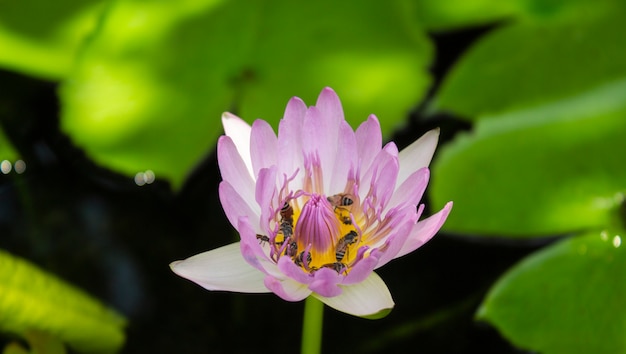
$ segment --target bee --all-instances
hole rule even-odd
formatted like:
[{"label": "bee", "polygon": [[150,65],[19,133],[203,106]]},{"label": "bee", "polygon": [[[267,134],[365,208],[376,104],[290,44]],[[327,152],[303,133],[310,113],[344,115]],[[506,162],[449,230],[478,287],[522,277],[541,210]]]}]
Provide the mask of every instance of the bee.
[{"label": "bee", "polygon": [[[350,194],[337,194],[327,197],[328,202],[333,206],[335,211],[339,216],[340,220],[346,225],[351,225],[352,223],[347,207],[351,206],[354,202]],[[348,211],[348,215],[344,214]]]},{"label": "bee", "polygon": [[293,209],[289,203],[286,201],[280,211],[281,218],[280,225],[280,229],[283,234],[285,240],[293,235]]},{"label": "bee", "polygon": [[351,195],[349,194],[337,194],[327,197],[328,202],[336,208],[341,207],[346,207],[351,206],[354,202]]},{"label": "bee", "polygon": [[336,258],[337,262],[341,262],[343,259],[347,251],[349,246],[357,242],[358,234],[353,230],[352,230],[337,241],[336,252]]},{"label": "bee", "polygon": [[265,242],[269,242],[270,240],[268,236],[259,234],[256,234],[256,238],[259,240],[259,244],[263,244]]},{"label": "bee", "polygon": [[311,263],[312,259],[311,254],[310,252],[306,252],[307,254],[306,259],[306,263],[304,263],[304,255],[305,251],[301,252],[294,258],[294,263],[299,266],[303,266],[303,264],[305,268],[308,268],[308,265]]},{"label": "bee", "polygon": [[297,252],[297,243],[294,241],[292,241],[288,243],[285,251],[285,255],[289,257],[293,257],[296,256]]},{"label": "bee", "polygon": [[335,270],[336,272],[340,274],[346,271],[347,267],[348,266],[344,263],[340,262],[333,262],[335,263],[330,263],[322,265],[323,268],[329,268]]}]

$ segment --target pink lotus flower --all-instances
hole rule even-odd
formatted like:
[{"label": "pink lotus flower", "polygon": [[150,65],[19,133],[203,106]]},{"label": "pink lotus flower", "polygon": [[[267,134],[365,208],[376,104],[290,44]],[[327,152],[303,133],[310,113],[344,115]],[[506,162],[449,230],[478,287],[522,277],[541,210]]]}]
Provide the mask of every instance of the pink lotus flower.
[{"label": "pink lotus flower", "polygon": [[344,119],[341,103],[332,88],[324,88],[315,106],[307,108],[304,102],[296,97],[290,100],[276,135],[268,123],[257,119],[252,126],[230,113],[225,113],[222,118],[226,135],[218,140],[218,161],[223,180],[219,187],[219,196],[227,218],[240,234],[242,241],[171,263],[171,268],[175,273],[196,283],[207,289],[251,293],[273,292],[286,301],[300,301],[311,295],[337,310],[358,316],[375,316],[388,313],[395,303],[382,279],[373,271],[393,259],[414,251],[430,239],[442,226],[452,206],[451,201],[439,212],[424,220],[417,222],[425,205],[418,205],[429,180],[429,164],[438,141],[438,130],[431,130],[400,153],[393,141],[383,147],[380,124],[373,114],[354,131]]}]

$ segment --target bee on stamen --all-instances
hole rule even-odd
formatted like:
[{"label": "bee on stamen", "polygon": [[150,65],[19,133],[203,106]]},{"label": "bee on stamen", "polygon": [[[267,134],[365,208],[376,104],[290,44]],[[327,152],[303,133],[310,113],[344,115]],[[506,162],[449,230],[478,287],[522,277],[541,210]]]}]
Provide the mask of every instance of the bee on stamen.
[{"label": "bee on stamen", "polygon": [[358,234],[353,230],[351,230],[337,242],[336,251],[336,258],[337,262],[341,262],[343,259],[347,251],[349,246],[357,242]]},{"label": "bee on stamen", "polygon": [[280,211],[281,218],[280,225],[280,230],[283,235],[285,240],[293,235],[293,209],[289,203],[285,202],[283,206]]},{"label": "bee on stamen", "polygon": [[298,248],[297,245],[298,244],[294,241],[292,241],[288,243],[286,248],[285,251],[285,255],[289,257],[293,257],[296,256]]},{"label": "bee on stamen", "polygon": [[307,253],[306,258],[306,264],[304,261],[304,255],[305,251],[301,251],[294,259],[294,263],[299,266],[303,266],[307,269],[312,260],[311,253],[309,252],[305,252]]},{"label": "bee on stamen", "polygon": [[328,202],[336,208],[341,207],[347,207],[353,204],[354,202],[351,195],[349,194],[337,194],[327,197]]},{"label": "bee on stamen", "polygon": [[327,197],[328,202],[334,207],[334,211],[338,214],[339,218],[343,224],[348,225],[352,224],[351,216],[350,218],[348,207],[350,207],[354,202],[350,194],[336,194],[331,196]]}]

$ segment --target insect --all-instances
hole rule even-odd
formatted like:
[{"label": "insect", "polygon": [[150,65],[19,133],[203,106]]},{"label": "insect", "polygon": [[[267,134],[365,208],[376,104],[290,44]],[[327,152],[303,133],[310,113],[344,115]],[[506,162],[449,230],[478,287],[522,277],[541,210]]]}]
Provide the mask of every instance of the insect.
[{"label": "insect", "polygon": [[337,262],[341,262],[343,259],[347,251],[349,246],[357,242],[358,234],[353,230],[351,230],[337,242],[336,251],[336,258]]},{"label": "insect", "polygon": [[354,202],[351,195],[349,194],[337,194],[327,197],[328,202],[336,208],[341,207],[347,207],[353,204]]},{"label": "insect", "polygon": [[285,251],[285,255],[289,257],[293,257],[296,256],[297,252],[297,243],[294,241],[292,241],[288,243]]},{"label": "insect", "polygon": [[346,270],[347,269],[347,265],[345,263],[339,262],[333,262],[335,263],[330,263],[322,265],[323,268],[329,268],[334,270],[338,273],[340,274]]},{"label": "insect", "polygon": [[280,229],[283,234],[285,240],[293,235],[293,209],[289,203],[286,201],[280,211],[281,218],[280,225]]},{"label": "insect", "polygon": [[259,234],[256,234],[256,238],[259,240],[259,244],[263,244],[265,242],[269,242],[270,240],[268,236]]},{"label": "insect", "polygon": [[346,225],[352,224],[351,218],[347,209],[347,207],[351,206],[354,202],[350,194],[336,194],[331,196],[327,197],[328,202],[333,206],[335,211],[339,216],[340,220]]},{"label": "insect", "polygon": [[304,255],[305,251],[301,252],[294,258],[294,263],[299,266],[305,266],[305,268],[308,268],[308,265],[311,263],[312,259],[311,254],[310,252],[306,252],[307,254],[306,259],[306,263],[304,263]]}]

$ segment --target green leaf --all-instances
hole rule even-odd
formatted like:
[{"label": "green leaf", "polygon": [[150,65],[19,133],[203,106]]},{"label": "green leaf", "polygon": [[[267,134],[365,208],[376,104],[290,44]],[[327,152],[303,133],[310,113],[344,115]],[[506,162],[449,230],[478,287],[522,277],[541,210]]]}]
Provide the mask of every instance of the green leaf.
[{"label": "green leaf", "polygon": [[425,91],[430,80],[426,70],[432,56],[431,45],[413,18],[410,1],[397,0],[389,3],[333,2],[329,0],[296,4],[285,0],[276,0],[264,2],[190,0],[182,2],[143,1],[116,1],[105,15],[102,25],[86,46],[70,78],[62,86],[62,129],[98,163],[131,176],[140,171],[153,170],[157,177],[169,179],[175,188],[180,186],[191,168],[214,147],[215,140],[222,131],[220,119],[222,112],[234,109],[249,122],[261,117],[276,127],[290,97],[299,96],[311,105],[323,87],[333,86],[342,99],[348,119],[352,123],[365,120],[370,113],[378,113],[386,133],[403,120],[412,105]]},{"label": "green leaf", "polygon": [[492,288],[477,313],[477,318],[491,323],[512,343],[522,348],[546,354],[561,353],[626,353],[626,284],[626,247],[622,244],[623,234],[594,232],[589,234],[564,240],[531,255],[508,271]]},{"label": "green leaf", "polygon": [[[433,167],[433,179],[430,191],[434,205],[442,205],[449,200],[455,201],[455,210],[446,221],[444,229],[457,233],[519,237],[533,237],[566,233],[580,230],[601,228],[619,223],[619,207],[623,201],[626,190],[626,168],[622,152],[626,150],[626,141],[623,134],[626,129],[626,80],[576,98],[532,109],[479,120],[472,133],[461,134],[453,143],[441,149]],[[602,109],[594,110],[595,104],[605,104]]]},{"label": "green leaf", "polygon": [[497,29],[479,40],[475,46],[463,57],[446,78],[433,106],[434,110],[449,111],[474,121],[486,115],[493,115],[540,105],[578,95],[592,89],[626,78],[626,47],[616,44],[624,42],[624,24],[626,20],[626,10],[623,5],[614,6],[592,16],[586,14],[575,21],[545,22],[524,22]]},{"label": "green leaf", "polygon": [[244,26],[232,26],[233,22],[246,25],[250,21],[241,17],[236,20],[214,1],[165,2],[161,1],[116,1],[109,8],[101,25],[84,49],[73,71],[60,90],[62,105],[61,128],[98,163],[131,176],[147,170],[153,171],[157,178],[169,179],[175,187],[180,187],[185,176],[214,145],[214,141],[221,131],[221,113],[228,108],[234,94],[228,83],[235,78],[237,64],[242,62],[244,55],[238,43],[245,47],[241,34]]},{"label": "green leaf", "polygon": [[0,250],[0,330],[24,336],[33,331],[47,332],[59,338],[78,351],[96,353],[110,353],[115,352],[123,345],[125,320],[122,316],[102,304],[79,289],[40,269],[28,262]]},{"label": "green leaf", "polygon": [[431,30],[440,31],[448,30],[473,25],[482,25],[518,15],[522,11],[520,1],[476,0],[450,0],[444,1],[418,0],[417,14],[425,27]]},{"label": "green leaf", "polygon": [[[259,59],[250,63],[250,69],[256,75],[245,88],[239,108],[241,115],[250,120],[259,117],[270,121],[277,127],[278,118],[282,117],[287,99],[293,96],[300,97],[312,106],[323,87],[329,86],[336,90],[342,101],[347,121],[355,127],[373,113],[379,117],[383,132],[388,135],[403,122],[411,108],[425,92],[431,82],[427,70],[432,58],[432,47],[425,34],[417,24],[417,19],[411,16],[414,5],[409,1],[371,2],[339,2],[326,0],[305,3],[284,1],[274,1],[258,13],[263,20],[257,31],[264,34],[255,45],[255,54]],[[302,17],[292,15],[297,13],[307,14]]]},{"label": "green leaf", "polygon": [[511,0],[507,1],[491,0],[449,0],[443,1],[419,0],[417,3],[418,15],[424,26],[430,30],[439,31],[458,29],[462,27],[483,25],[506,21],[543,22],[549,22],[569,20],[574,21],[583,20],[592,16],[604,13],[619,2],[614,0],[593,1],[589,0]]},{"label": "green leaf", "polygon": [[13,70],[47,79],[60,79],[66,75],[74,59],[78,46],[91,31],[95,28],[99,14],[104,4],[103,0],[76,1],[70,0],[49,1],[41,0],[21,0],[19,1],[0,1],[0,58],[0,65]]}]

